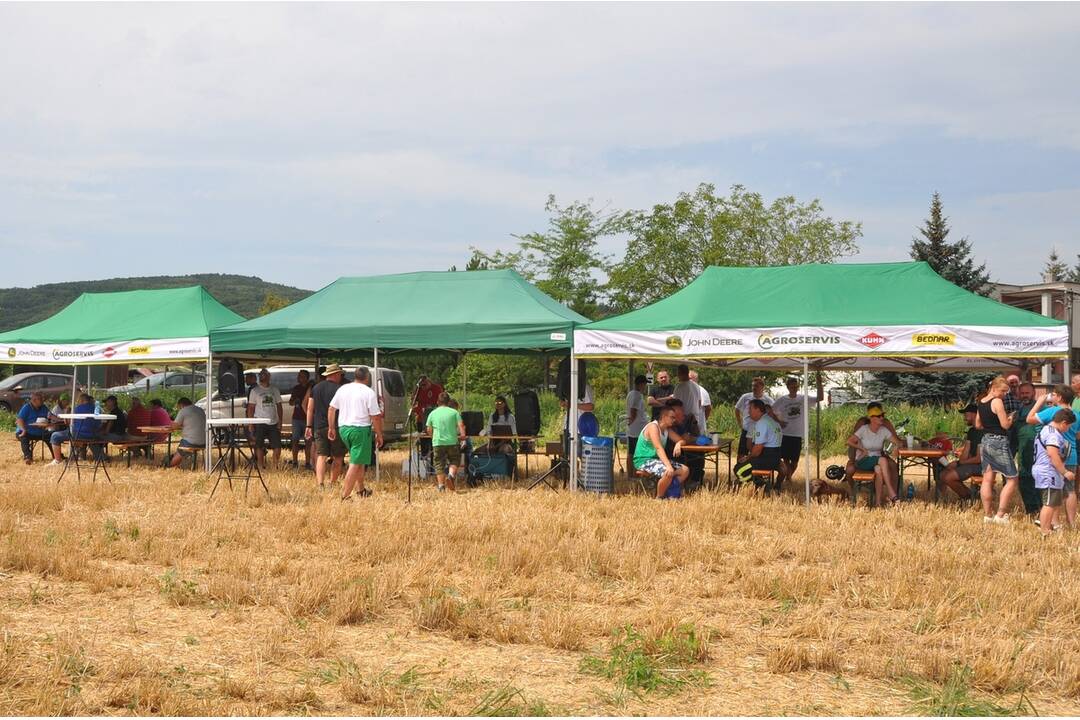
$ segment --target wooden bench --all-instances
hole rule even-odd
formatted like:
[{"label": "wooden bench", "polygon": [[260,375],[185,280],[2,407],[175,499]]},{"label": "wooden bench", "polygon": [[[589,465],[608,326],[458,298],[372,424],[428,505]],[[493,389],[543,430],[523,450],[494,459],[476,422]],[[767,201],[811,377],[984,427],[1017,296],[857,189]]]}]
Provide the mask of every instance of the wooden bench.
[{"label": "wooden bench", "polygon": [[761,480],[761,484],[765,489],[766,494],[771,494],[774,490],[779,492],[780,488],[776,480],[776,471],[767,469],[753,469],[751,472],[751,478],[755,480],[755,487],[759,487],[757,480]]},{"label": "wooden bench", "polygon": [[872,471],[862,471],[858,470],[853,473],[851,483],[852,487],[851,500],[854,507],[857,503],[858,492],[863,489],[867,489],[869,494],[868,500],[873,504],[875,490],[874,479],[876,474]]}]

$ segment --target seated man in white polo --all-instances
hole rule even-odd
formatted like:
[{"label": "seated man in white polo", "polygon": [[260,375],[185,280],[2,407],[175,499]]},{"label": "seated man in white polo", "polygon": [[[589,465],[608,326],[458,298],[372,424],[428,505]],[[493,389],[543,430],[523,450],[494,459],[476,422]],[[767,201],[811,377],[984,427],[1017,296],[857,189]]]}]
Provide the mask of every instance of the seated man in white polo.
[{"label": "seated man in white polo", "polygon": [[343,384],[330,402],[328,413],[328,438],[332,441],[339,435],[349,454],[349,467],[344,478],[342,500],[349,500],[355,485],[360,498],[370,496],[372,492],[364,487],[365,466],[372,462],[374,449],[382,445],[382,412],[375,391],[371,389],[371,370],[367,367],[361,366],[356,369],[354,382]]}]

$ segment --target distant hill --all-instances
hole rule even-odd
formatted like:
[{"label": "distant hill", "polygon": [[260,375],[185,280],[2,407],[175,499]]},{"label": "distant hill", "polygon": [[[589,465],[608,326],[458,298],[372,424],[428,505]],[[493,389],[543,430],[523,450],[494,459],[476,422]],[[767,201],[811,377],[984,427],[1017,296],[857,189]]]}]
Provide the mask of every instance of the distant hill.
[{"label": "distant hill", "polygon": [[84,292],[108,292],[132,290],[169,288],[201,285],[223,304],[246,318],[255,317],[269,292],[291,303],[309,296],[311,291],[264,281],[257,277],[223,274],[198,274],[194,275],[120,278],[39,285],[31,288],[16,288],[0,289],[0,332],[27,325],[47,318],[67,305]]}]

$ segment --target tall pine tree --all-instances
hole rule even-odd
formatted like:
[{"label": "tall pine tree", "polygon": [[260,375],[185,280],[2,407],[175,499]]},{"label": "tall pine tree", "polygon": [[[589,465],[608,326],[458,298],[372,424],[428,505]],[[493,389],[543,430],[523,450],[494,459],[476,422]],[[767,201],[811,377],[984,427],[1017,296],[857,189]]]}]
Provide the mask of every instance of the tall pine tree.
[{"label": "tall pine tree", "polygon": [[[967,237],[951,244],[947,239],[950,231],[947,220],[943,213],[940,195],[934,192],[929,216],[919,230],[922,239],[912,238],[911,258],[926,261],[939,275],[963,289],[982,295],[988,295],[991,289],[989,275],[984,264],[976,266],[971,254],[971,245]],[[978,373],[876,373],[867,385],[867,392],[889,403],[907,402],[916,405],[945,405],[967,402],[977,390],[984,388],[992,374]]]},{"label": "tall pine tree", "polygon": [[911,257],[915,260],[926,261],[939,275],[962,288],[984,296],[990,294],[990,279],[984,263],[976,266],[971,254],[971,243],[966,237],[952,244],[947,239],[950,231],[947,220],[942,211],[942,203],[939,193],[934,192],[929,216],[919,231],[924,239],[912,238]]},{"label": "tall pine tree", "polygon": [[1056,248],[1051,248],[1049,256],[1043,270],[1043,282],[1058,282],[1065,281],[1070,273],[1067,264],[1060,259],[1056,252]]}]

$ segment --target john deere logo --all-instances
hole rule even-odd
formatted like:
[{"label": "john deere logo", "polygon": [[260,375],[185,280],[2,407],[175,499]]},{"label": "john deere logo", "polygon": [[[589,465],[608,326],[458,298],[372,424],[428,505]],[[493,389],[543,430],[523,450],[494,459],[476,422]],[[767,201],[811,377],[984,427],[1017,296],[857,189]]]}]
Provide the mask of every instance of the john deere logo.
[{"label": "john deere logo", "polygon": [[17,352],[15,347],[9,347],[7,351],[8,358],[12,358],[16,357]]},{"label": "john deere logo", "polygon": [[669,350],[673,350],[673,351],[682,349],[683,345],[682,338],[679,336],[669,336],[666,340],[666,346]]},{"label": "john deere logo", "polygon": [[955,345],[955,335],[951,333],[918,333],[913,336],[912,341],[913,345],[917,346],[938,345],[936,346],[947,345]]},{"label": "john deere logo", "polygon": [[129,355],[144,355],[150,353],[151,347],[147,345],[142,346],[129,346],[128,351]]}]

